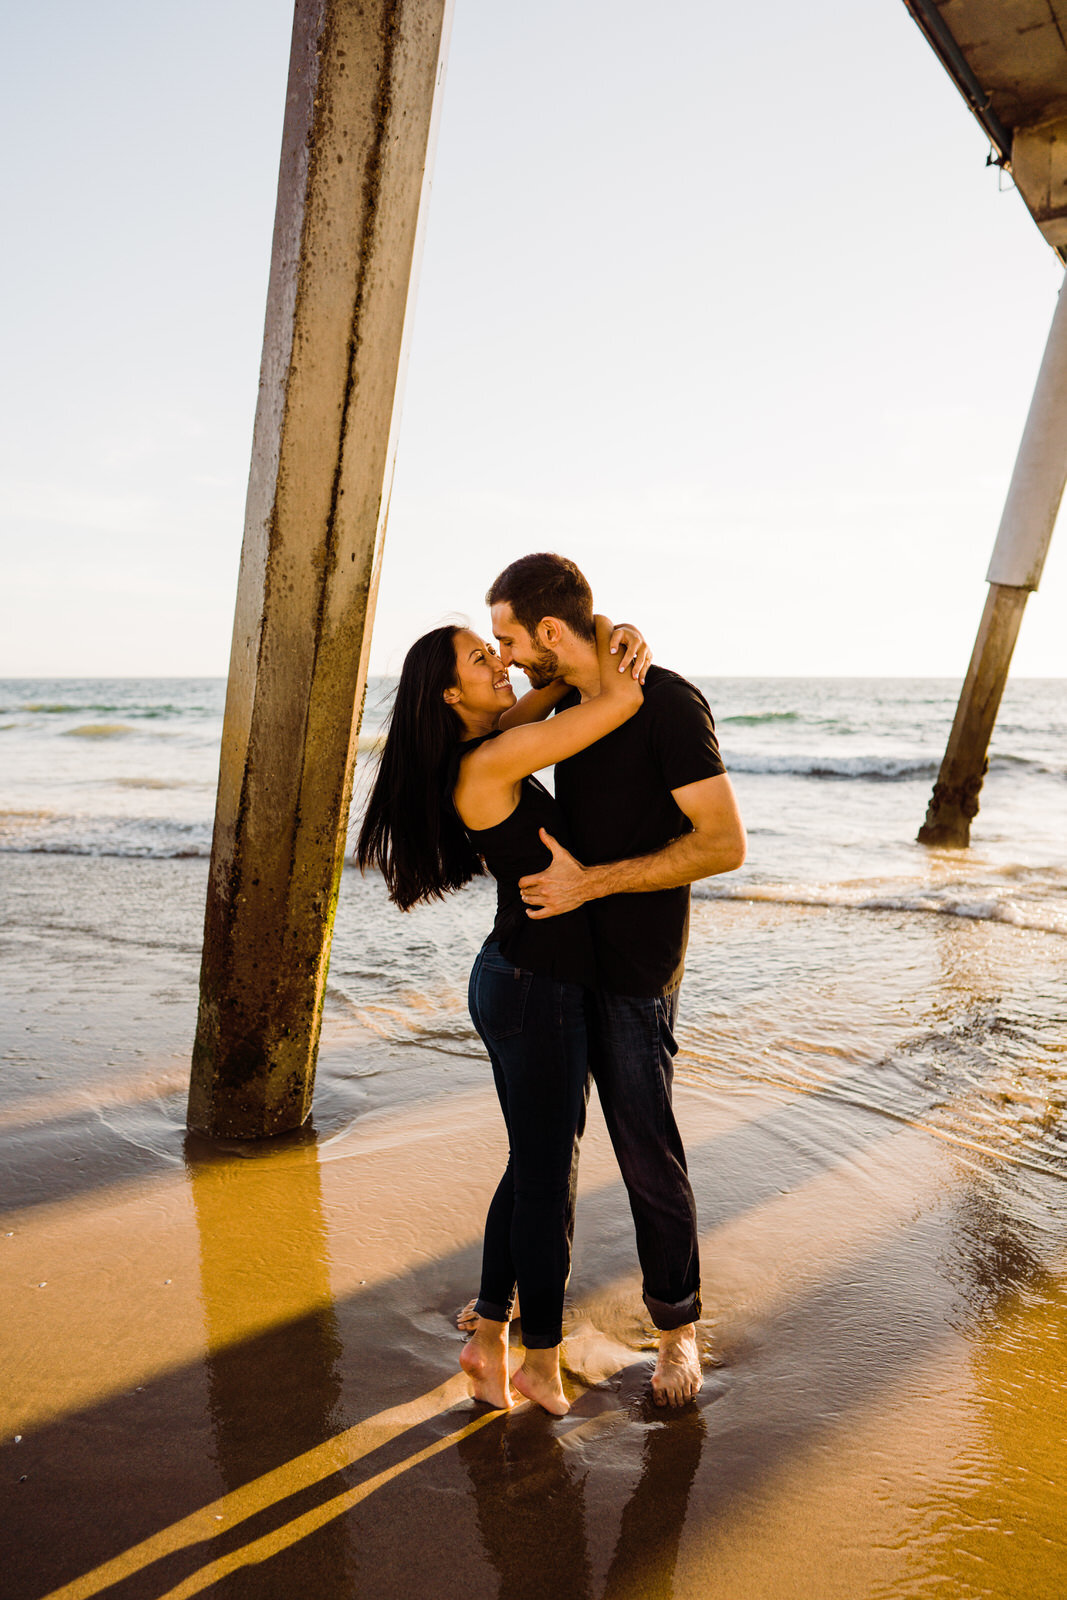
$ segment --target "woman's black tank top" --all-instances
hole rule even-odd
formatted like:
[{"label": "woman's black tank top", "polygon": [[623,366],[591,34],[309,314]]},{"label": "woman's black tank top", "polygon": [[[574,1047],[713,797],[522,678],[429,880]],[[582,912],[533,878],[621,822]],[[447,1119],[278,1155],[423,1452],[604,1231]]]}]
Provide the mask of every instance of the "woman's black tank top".
[{"label": "woman's black tank top", "polygon": [[[542,921],[529,919],[518,888],[518,878],[548,867],[552,856],[538,835],[541,826],[568,849],[568,831],[562,811],[549,791],[533,776],[522,779],[519,803],[503,822],[486,829],[466,829],[469,838],[497,882],[497,915],[488,939],[497,941],[505,958],[519,968],[545,973],[557,980],[596,985],[595,959],[590,923],[584,907]],[[460,745],[460,758],[488,739],[499,735],[493,733]]]}]

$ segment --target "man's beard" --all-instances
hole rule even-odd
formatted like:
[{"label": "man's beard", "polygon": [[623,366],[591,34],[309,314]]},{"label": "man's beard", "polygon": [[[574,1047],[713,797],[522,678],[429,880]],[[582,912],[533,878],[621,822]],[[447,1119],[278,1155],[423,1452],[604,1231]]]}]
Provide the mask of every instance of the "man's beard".
[{"label": "man's beard", "polygon": [[555,652],[545,649],[539,649],[533,661],[526,666],[527,674],[533,689],[543,689],[548,687],[561,677],[558,657]]}]

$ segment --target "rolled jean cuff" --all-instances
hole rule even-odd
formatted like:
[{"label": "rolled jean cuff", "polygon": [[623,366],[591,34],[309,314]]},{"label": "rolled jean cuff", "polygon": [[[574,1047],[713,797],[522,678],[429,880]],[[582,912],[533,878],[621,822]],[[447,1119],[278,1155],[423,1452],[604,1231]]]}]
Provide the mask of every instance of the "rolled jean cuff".
[{"label": "rolled jean cuff", "polygon": [[503,1306],[479,1297],[474,1304],[474,1314],[482,1318],[499,1322],[507,1322],[511,1320],[513,1302]]},{"label": "rolled jean cuff", "polygon": [[658,1300],[645,1292],[642,1297],[654,1324],[661,1331],[672,1331],[699,1319],[702,1307],[699,1289],[683,1301],[673,1304]]},{"label": "rolled jean cuff", "polygon": [[528,1334],[524,1327],[522,1334],[522,1343],[525,1349],[531,1350],[554,1349],[562,1343],[562,1327],[556,1334]]}]

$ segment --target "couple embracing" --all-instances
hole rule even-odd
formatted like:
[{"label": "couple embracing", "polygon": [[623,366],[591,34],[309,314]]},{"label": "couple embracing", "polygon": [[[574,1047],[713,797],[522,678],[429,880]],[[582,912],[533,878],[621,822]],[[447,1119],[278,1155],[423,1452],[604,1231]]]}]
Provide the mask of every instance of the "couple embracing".
[{"label": "couple embracing", "polygon": [[[408,651],[357,850],[359,866],[377,865],[400,909],[443,895],[487,869],[498,882],[497,918],[470,974],[471,1019],[487,1049],[508,1134],[509,1158],[486,1218],[480,1286],[461,1359],[475,1398],[502,1409],[513,1404],[513,1390],[559,1416],[568,1410],[559,1368],[563,1302],[570,1266],[578,1159],[590,1078],[594,1080],[634,1217],[645,1305],[661,1337],[651,1389],[658,1405],[681,1405],[695,1397],[702,1380],[695,1324],[700,1312],[697,1221],[681,1138],[672,1109],[673,1031],[687,936],[691,882],[741,865],[745,836],[706,702],[695,687],[670,670],[651,665],[641,634],[595,615],[590,587],[574,563],[555,554],[533,554],[512,563],[495,581],[487,595],[498,651],[467,628],[447,625],[424,636]],[[509,1374],[507,1333],[518,1289],[524,1364]],[[507,675],[511,665],[526,671],[532,689],[517,700]],[[554,765],[554,798],[533,774]]]}]

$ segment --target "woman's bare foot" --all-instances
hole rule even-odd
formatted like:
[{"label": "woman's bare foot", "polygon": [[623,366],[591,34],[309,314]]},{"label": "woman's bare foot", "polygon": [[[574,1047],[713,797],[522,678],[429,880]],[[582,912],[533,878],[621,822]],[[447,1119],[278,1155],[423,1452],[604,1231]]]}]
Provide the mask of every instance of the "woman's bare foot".
[{"label": "woman's bare foot", "polygon": [[702,1385],[702,1373],[695,1324],[690,1323],[674,1330],[661,1331],[658,1356],[652,1380],[653,1399],[658,1406],[680,1406],[694,1399]]},{"label": "woman's bare foot", "polygon": [[[456,1324],[458,1329],[469,1334],[473,1332],[477,1326],[478,1318],[475,1308],[477,1303],[477,1297],[470,1299],[462,1309],[456,1314]],[[512,1320],[518,1320],[520,1315],[518,1302],[516,1298],[512,1310]]]},{"label": "woman's bare foot", "polygon": [[508,1323],[477,1317],[475,1330],[460,1353],[460,1365],[470,1381],[470,1390],[473,1398],[496,1409],[508,1410],[513,1406],[508,1367]]},{"label": "woman's bare foot", "polygon": [[512,1379],[513,1386],[526,1398],[540,1405],[551,1414],[558,1416],[566,1415],[570,1409],[570,1403],[563,1392],[559,1368],[559,1346],[550,1349],[526,1350],[524,1363],[515,1373]]}]

